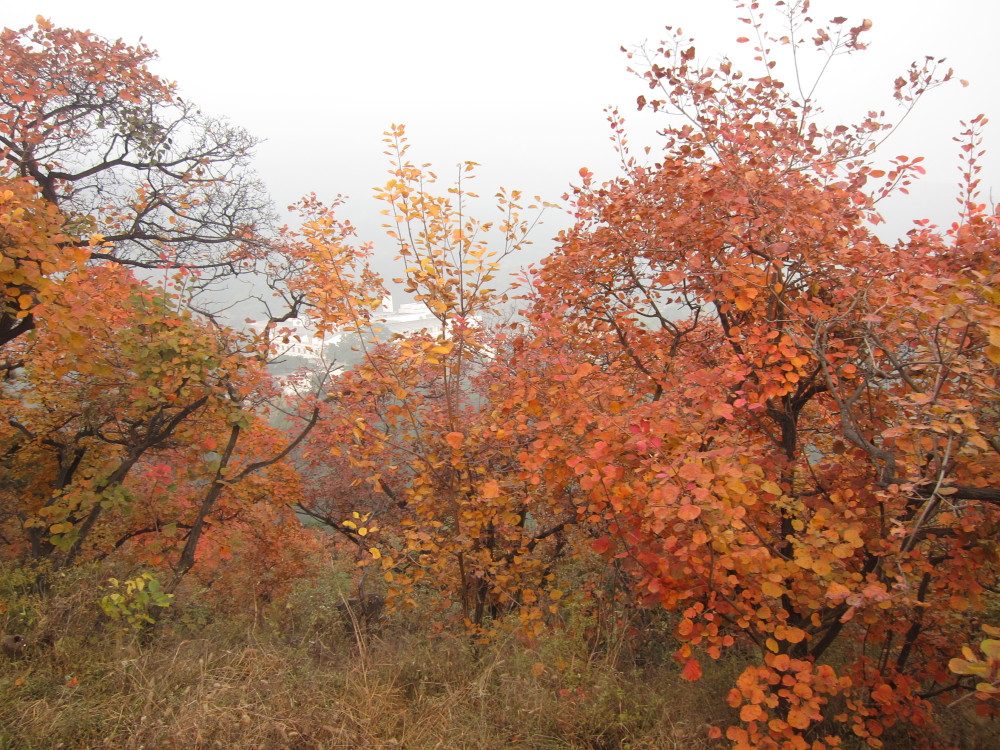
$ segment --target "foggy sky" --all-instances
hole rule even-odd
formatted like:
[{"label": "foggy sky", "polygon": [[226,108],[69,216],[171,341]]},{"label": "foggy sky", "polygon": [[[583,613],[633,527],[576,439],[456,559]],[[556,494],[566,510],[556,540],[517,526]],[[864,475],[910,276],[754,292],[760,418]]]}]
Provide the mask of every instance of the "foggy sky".
[{"label": "foggy sky", "polygon": [[[311,191],[327,199],[341,193],[351,197],[342,214],[358,226],[363,239],[376,241],[377,267],[391,277],[400,273],[392,245],[381,232],[381,205],[372,199],[372,189],[387,179],[381,134],[392,122],[406,123],[415,162],[432,162],[443,179],[458,161],[471,160],[482,164],[474,189],[487,198],[501,185],[557,202],[584,165],[605,179],[617,170],[604,108],[616,104],[634,125],[633,146],[654,145],[657,120],[635,113],[635,99],[647,89],[628,72],[620,47],[661,40],[664,25],[679,26],[698,40],[698,59],[713,62],[726,53],[741,61],[750,49],[732,40],[746,32],[731,0],[682,0],[595,2],[579,0],[506,0],[499,3],[383,0],[376,3],[287,1],[267,3],[179,0],[165,4],[108,1],[40,0],[3,8],[1,24],[18,29],[42,14],[57,25],[81,28],[132,43],[142,40],[161,55],[154,72],[177,82],[184,97],[263,138],[254,165],[280,208]],[[925,100],[884,154],[926,155],[928,174],[906,202],[887,206],[894,231],[904,231],[912,217],[950,222],[955,211],[958,122],[982,112],[1000,115],[1000,89],[994,79],[1000,58],[993,37],[1000,24],[999,4],[977,0],[820,1],[811,4],[814,19],[846,15],[854,24],[871,17],[870,51],[837,61],[819,97],[842,122],[871,109],[892,109],[891,83],[913,60],[928,55],[945,58],[971,86],[950,85]],[[518,264],[535,261],[552,248],[551,236],[570,222],[568,216],[552,210],[534,236],[535,247]],[[1000,132],[991,122],[986,145],[993,148],[982,180],[988,187],[1000,174]],[[486,200],[479,216],[489,219],[492,201]]]}]

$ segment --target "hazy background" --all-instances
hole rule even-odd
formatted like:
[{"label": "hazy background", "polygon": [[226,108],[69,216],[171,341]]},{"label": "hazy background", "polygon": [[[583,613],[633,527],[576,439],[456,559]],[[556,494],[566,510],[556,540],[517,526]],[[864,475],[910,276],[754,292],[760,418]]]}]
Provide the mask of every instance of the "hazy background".
[{"label": "hazy background", "polygon": [[[394,122],[407,124],[414,162],[432,162],[443,179],[461,159],[481,162],[477,191],[489,197],[500,184],[556,202],[585,165],[601,178],[614,176],[616,164],[603,109],[617,104],[634,124],[633,146],[653,144],[656,119],[635,113],[635,98],[647,89],[628,72],[620,47],[661,40],[664,25],[679,26],[698,40],[698,59],[713,61],[726,52],[739,62],[752,50],[733,41],[746,32],[731,0],[620,0],[613,2],[546,0],[379,2],[231,2],[178,0],[166,3],[41,0],[3,5],[0,23],[17,29],[42,14],[57,25],[89,29],[103,36],[145,43],[161,54],[155,72],[179,83],[182,94],[209,113],[224,115],[262,139],[255,165],[280,208],[311,191],[326,199],[342,192],[351,199],[343,213],[358,226],[363,239],[375,240],[379,268],[390,273],[395,250],[381,235],[381,206],[371,198],[372,188],[386,179],[381,132]],[[925,215],[940,224],[954,216],[958,121],[1000,109],[996,73],[1000,59],[994,39],[1000,20],[998,4],[981,0],[838,0],[813,2],[812,17],[824,20],[843,14],[855,25],[866,17],[873,19],[869,51],[833,66],[820,98],[843,120],[870,109],[892,108],[891,83],[916,58],[942,55],[970,85],[941,88],[923,103],[885,154],[927,155],[928,174],[907,203],[888,206],[894,233]],[[566,215],[549,210],[524,264],[552,250],[551,237],[570,221]],[[1000,133],[990,124],[987,145],[994,148],[982,180],[988,187],[1000,172]]]}]

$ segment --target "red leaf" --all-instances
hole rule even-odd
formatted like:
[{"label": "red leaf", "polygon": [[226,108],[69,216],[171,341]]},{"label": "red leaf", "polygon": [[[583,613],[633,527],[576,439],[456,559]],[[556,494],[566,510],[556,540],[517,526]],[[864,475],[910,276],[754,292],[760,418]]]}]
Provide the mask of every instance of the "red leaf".
[{"label": "red leaf", "polygon": [[681,677],[688,681],[697,681],[702,675],[702,669],[698,660],[692,657],[687,660],[681,672]]}]

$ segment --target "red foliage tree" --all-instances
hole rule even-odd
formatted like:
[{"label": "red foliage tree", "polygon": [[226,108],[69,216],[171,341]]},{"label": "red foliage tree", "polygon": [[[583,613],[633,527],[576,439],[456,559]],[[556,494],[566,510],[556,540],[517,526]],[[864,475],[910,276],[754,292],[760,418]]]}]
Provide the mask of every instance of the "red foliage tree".
[{"label": "red foliage tree", "polygon": [[[968,163],[960,221],[945,232],[920,227],[893,245],[875,236],[876,203],[922,171],[919,158],[897,157],[881,169],[877,148],[895,127],[874,113],[854,125],[822,126],[800,66],[802,49],[813,43],[828,60],[859,49],[870,22],[849,28],[843,17],[813,30],[807,3],[779,3],[781,30],[771,34],[756,2],[746,5],[760,73],[748,77],[727,59],[712,67],[698,66],[693,45],[681,36],[652,52],[632,53],[652,94],[638,105],[670,114],[654,164],[639,164],[623,146],[624,175],[599,185],[587,171],[574,195],[578,222],[540,271],[531,317],[534,339],[521,349],[523,379],[503,393],[508,423],[534,440],[522,459],[522,478],[575,495],[580,517],[595,531],[594,550],[631,563],[640,596],[677,613],[683,678],[698,679],[700,653],[717,659],[732,644],[753,644],[761,653],[728,697],[741,719],[726,735],[739,747],[824,747],[838,744],[827,721],[837,716],[872,747],[893,723],[921,726],[930,721],[930,697],[963,687],[946,669],[956,644],[971,637],[976,619],[992,599],[985,581],[995,575],[1000,469],[997,435],[997,218],[976,201],[975,158]],[[905,111],[950,75],[932,59],[897,80],[895,92]],[[798,87],[778,80],[775,48],[791,49]],[[967,151],[975,155],[977,119],[965,135]],[[624,145],[623,121],[615,114],[612,125]]]}]

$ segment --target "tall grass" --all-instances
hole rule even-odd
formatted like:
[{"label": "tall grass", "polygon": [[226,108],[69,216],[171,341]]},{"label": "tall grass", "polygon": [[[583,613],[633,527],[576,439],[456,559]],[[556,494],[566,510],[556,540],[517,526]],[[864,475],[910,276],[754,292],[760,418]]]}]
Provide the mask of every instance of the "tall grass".
[{"label": "tall grass", "polygon": [[[742,666],[736,658],[716,663],[697,684],[682,681],[671,658],[670,622],[647,616],[619,617],[599,633],[592,613],[571,606],[549,636],[529,641],[512,629],[483,646],[460,636],[432,637],[431,616],[422,610],[393,614],[378,634],[358,633],[342,620],[338,603],[347,593],[347,575],[337,571],[300,583],[290,597],[237,615],[221,612],[196,591],[188,591],[152,630],[138,634],[104,618],[94,602],[107,571],[91,569],[55,581],[43,597],[21,573],[0,575],[0,624],[5,632],[23,632],[32,644],[16,657],[0,656],[0,750],[100,748],[162,750],[177,748],[277,749],[350,748],[593,748],[679,748],[695,750],[727,745],[706,739],[709,726],[732,720],[724,697]],[[984,730],[973,726],[965,742],[983,742]]]}]

